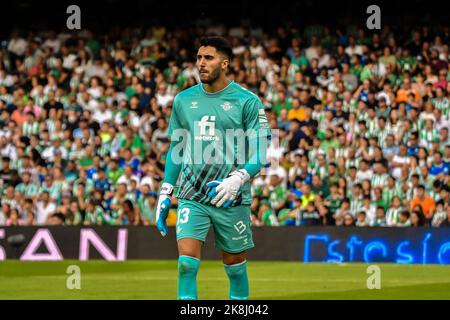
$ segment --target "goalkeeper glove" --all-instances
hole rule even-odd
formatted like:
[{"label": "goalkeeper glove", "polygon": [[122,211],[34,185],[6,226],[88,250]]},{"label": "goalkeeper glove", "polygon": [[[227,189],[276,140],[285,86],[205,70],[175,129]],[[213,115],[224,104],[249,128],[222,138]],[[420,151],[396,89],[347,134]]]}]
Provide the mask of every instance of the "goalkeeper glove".
[{"label": "goalkeeper glove", "polygon": [[208,183],[207,186],[213,188],[208,195],[212,199],[210,203],[218,208],[222,206],[226,208],[231,206],[237,195],[239,190],[250,178],[249,173],[244,169],[231,172],[228,177],[224,179],[215,180]]},{"label": "goalkeeper glove", "polygon": [[167,183],[163,183],[161,187],[160,193],[157,206],[156,215],[156,220],[157,220],[156,224],[157,228],[163,237],[167,234],[168,230],[166,222],[168,215],[171,203],[171,199],[173,191],[173,185]]}]

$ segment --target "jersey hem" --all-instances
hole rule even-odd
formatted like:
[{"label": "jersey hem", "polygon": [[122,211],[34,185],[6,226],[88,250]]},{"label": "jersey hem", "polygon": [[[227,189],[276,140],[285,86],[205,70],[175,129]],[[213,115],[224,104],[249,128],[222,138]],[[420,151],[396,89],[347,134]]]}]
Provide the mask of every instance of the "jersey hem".
[{"label": "jersey hem", "polygon": [[253,244],[248,245],[238,249],[229,249],[224,247],[219,244],[215,243],[215,247],[228,253],[239,253],[255,247],[255,245]]},{"label": "jersey hem", "polygon": [[177,241],[182,240],[180,239],[190,238],[202,241],[203,242],[205,242],[206,238],[207,237],[203,238],[199,237],[201,236],[184,235],[179,237],[178,236],[176,237]]}]

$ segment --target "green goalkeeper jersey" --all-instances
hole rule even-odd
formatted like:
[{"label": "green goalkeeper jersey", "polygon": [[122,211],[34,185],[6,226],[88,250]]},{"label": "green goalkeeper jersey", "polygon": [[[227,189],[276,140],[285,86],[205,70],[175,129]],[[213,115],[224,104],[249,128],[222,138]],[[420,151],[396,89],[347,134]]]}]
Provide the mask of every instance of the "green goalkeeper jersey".
[{"label": "green goalkeeper jersey", "polygon": [[[173,148],[170,156],[172,161],[182,165],[179,173],[177,198],[190,200],[209,205],[207,183],[217,179],[226,178],[230,172],[244,168],[246,162],[255,160],[255,155],[259,155],[257,161],[264,165],[266,148],[271,135],[263,104],[256,95],[231,80],[227,87],[215,93],[209,93],[205,91],[201,83],[181,92],[175,97],[168,132],[173,144],[178,143]],[[251,205],[250,183],[248,182],[241,188],[234,205]]]}]

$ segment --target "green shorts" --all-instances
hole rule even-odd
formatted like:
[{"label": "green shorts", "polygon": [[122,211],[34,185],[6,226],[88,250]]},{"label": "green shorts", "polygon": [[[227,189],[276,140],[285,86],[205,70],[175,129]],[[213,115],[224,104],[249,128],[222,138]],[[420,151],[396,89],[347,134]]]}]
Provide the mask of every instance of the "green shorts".
[{"label": "green shorts", "polygon": [[198,203],[194,201],[183,199],[179,199],[176,228],[177,241],[184,238],[193,238],[205,242],[209,229],[212,223],[214,229],[215,243],[216,247],[226,252],[233,253],[238,253],[254,247],[251,229],[251,216],[250,206],[244,205],[228,208],[218,208]]}]

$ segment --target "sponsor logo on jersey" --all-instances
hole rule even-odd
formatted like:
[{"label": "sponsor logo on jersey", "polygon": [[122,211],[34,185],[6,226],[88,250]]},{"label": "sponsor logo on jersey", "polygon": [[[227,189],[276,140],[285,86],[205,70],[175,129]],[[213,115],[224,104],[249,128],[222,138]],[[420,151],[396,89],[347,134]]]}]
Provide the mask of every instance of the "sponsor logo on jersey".
[{"label": "sponsor logo on jersey", "polygon": [[210,141],[214,141],[219,139],[219,138],[215,136],[215,116],[210,116],[206,115],[201,118],[201,120],[196,122],[196,125],[198,125],[200,129],[199,134],[201,135],[195,137],[196,140]]}]

